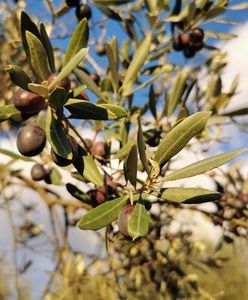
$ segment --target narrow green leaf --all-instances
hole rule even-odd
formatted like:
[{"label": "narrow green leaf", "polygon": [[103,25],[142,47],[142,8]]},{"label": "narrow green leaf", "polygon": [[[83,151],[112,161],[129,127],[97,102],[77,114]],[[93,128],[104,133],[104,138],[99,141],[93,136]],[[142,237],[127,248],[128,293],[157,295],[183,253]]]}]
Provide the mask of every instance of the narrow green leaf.
[{"label": "narrow green leaf", "polygon": [[62,123],[54,117],[52,112],[50,108],[49,108],[47,112],[46,125],[46,136],[54,152],[63,157],[67,159],[72,159],[73,157],[72,149],[67,137],[65,130]]},{"label": "narrow green leaf", "polygon": [[63,107],[63,106],[66,101],[66,97],[67,95],[65,89],[61,87],[57,87],[50,95],[49,98],[49,102],[52,107],[56,109]]},{"label": "narrow green leaf", "polygon": [[144,143],[142,127],[140,115],[138,118],[138,130],[137,141],[139,153],[142,164],[145,170],[149,177],[150,174],[150,171],[147,160],[145,149],[145,143]]},{"label": "narrow green leaf", "polygon": [[40,33],[37,26],[36,25],[31,19],[29,15],[24,11],[22,11],[21,14],[21,18],[20,23],[21,33],[22,43],[28,60],[30,60],[30,53],[29,48],[26,37],[26,33],[27,31],[32,33],[34,35],[39,39],[40,39]]},{"label": "narrow green leaf", "polygon": [[108,42],[106,45],[106,50],[109,63],[109,66],[111,74],[111,80],[113,88],[115,95],[117,92],[119,87],[118,74],[117,66],[114,59],[113,52],[111,47]]},{"label": "narrow green leaf", "polygon": [[150,177],[153,179],[157,178],[160,173],[160,167],[158,163],[158,162],[155,161],[150,158],[149,161],[149,162],[151,165],[151,173]]},{"label": "narrow green leaf", "polygon": [[248,3],[245,1],[241,3],[236,5],[231,6],[227,6],[227,9],[230,10],[243,10],[248,8]]},{"label": "narrow green leaf", "polygon": [[93,2],[97,4],[108,5],[117,5],[126,4],[131,2],[135,0],[93,0]]},{"label": "narrow green leaf", "polygon": [[138,202],[137,202],[133,211],[128,222],[128,231],[129,235],[133,238],[133,242],[136,239],[145,235],[148,233],[150,218],[147,211],[146,210],[144,205]]},{"label": "narrow green leaf", "polygon": [[32,81],[29,77],[23,70],[22,68],[16,65],[9,65],[6,69],[5,67],[5,72],[6,70],[9,74],[12,82],[18,86],[26,90],[28,90],[28,84],[32,82]]},{"label": "narrow green leaf", "polygon": [[70,183],[67,183],[66,186],[67,191],[74,197],[79,200],[87,203],[88,202],[89,204],[90,200],[90,195],[89,195],[86,193],[82,191],[76,186]]},{"label": "narrow green leaf", "polygon": [[63,67],[61,71],[56,78],[49,86],[49,90],[52,90],[56,85],[58,83],[64,78],[70,74],[82,60],[84,57],[88,52],[88,48],[83,48],[85,49],[82,49],[68,61],[68,63]]},{"label": "narrow green leaf", "polygon": [[98,96],[98,97],[103,98],[103,96],[100,90],[93,80],[82,70],[80,68],[76,68],[74,71],[75,74],[81,83],[87,86],[88,89]]},{"label": "narrow green leaf", "polygon": [[66,102],[65,107],[70,111],[71,115],[70,118],[81,119],[106,120],[112,120],[120,118],[125,116],[126,114],[125,110],[121,107],[116,105],[108,104],[101,104],[97,105],[89,102],[87,101],[76,99],[70,99]]},{"label": "narrow green leaf", "polygon": [[34,162],[34,160],[32,158],[23,156],[15,153],[11,151],[4,149],[0,149],[0,153],[4,155],[8,156],[16,160],[22,160],[28,162]]},{"label": "narrow green leaf", "polygon": [[118,70],[119,64],[119,50],[118,41],[117,37],[113,36],[115,37],[111,38],[112,39],[108,41],[109,44],[111,48],[113,53],[114,61],[117,67],[117,71]]},{"label": "narrow green leaf", "polygon": [[196,204],[219,200],[222,196],[222,194],[215,191],[213,191],[201,188],[180,188],[175,187],[171,188],[167,188],[162,190],[161,192],[162,192],[158,197],[167,201],[178,203]]},{"label": "narrow green leaf", "polygon": [[204,32],[206,37],[210,37],[220,39],[225,39],[227,40],[232,39],[236,37],[237,37],[237,35],[228,33],[217,32],[213,31],[206,31]]},{"label": "narrow green leaf", "polygon": [[231,117],[236,116],[247,115],[248,113],[248,108],[241,108],[241,109],[230,111],[225,112],[220,114],[222,116],[226,116]]},{"label": "narrow green leaf", "polygon": [[164,137],[160,143],[156,152],[154,160],[160,163],[160,165],[164,165],[168,160],[174,156],[183,149],[192,138],[203,130],[206,125],[207,121],[211,114],[211,112],[197,112],[181,121],[178,125],[171,129],[168,134]]},{"label": "narrow green leaf", "polygon": [[247,149],[241,149],[243,150],[239,150],[226,153],[217,155],[197,162],[187,166],[163,178],[163,181],[171,181],[186,178],[191,177],[202,174],[218,167],[237,157],[247,151]]},{"label": "narrow green leaf", "polygon": [[63,185],[62,180],[62,176],[57,168],[53,168],[50,173],[49,176],[52,184],[56,185],[61,186]]},{"label": "narrow green leaf", "polygon": [[181,101],[181,99],[186,87],[186,81],[189,75],[189,68],[187,67],[177,73],[172,83],[172,86],[168,95],[167,110],[167,116],[171,116],[175,109],[177,104]]},{"label": "narrow green leaf", "polygon": [[48,78],[51,73],[48,63],[47,55],[45,50],[40,40],[34,35],[30,32],[26,31],[26,38],[30,53],[30,61],[32,68],[33,71],[36,77],[41,81],[47,80]]},{"label": "narrow green leaf", "polygon": [[128,156],[125,162],[125,175],[126,179],[130,181],[131,184],[135,187],[136,187],[137,177],[138,160],[137,153],[137,146],[135,143],[131,148]]},{"label": "narrow green leaf", "polygon": [[65,66],[73,56],[75,56],[82,48],[86,48],[87,46],[88,41],[89,37],[89,30],[87,20],[85,17],[84,19],[79,22],[75,30],[72,35],[69,45],[65,54],[65,57],[63,62],[63,66]]},{"label": "narrow green leaf", "polygon": [[43,85],[39,84],[31,83],[28,84],[28,89],[34,93],[42,96],[46,98],[48,96],[48,92],[49,92],[47,87]]},{"label": "narrow green leaf", "polygon": [[46,51],[49,64],[52,73],[56,73],[55,65],[55,61],[52,44],[51,43],[49,38],[44,24],[42,23],[40,23],[40,39]]},{"label": "narrow green leaf", "polygon": [[21,120],[21,113],[20,111],[16,109],[14,105],[2,105],[4,106],[0,106],[0,122],[2,122],[9,119],[10,118],[16,118]]},{"label": "narrow green leaf", "polygon": [[114,200],[108,201],[104,203],[93,209],[81,218],[78,224],[78,225],[80,229],[89,230],[97,230],[102,228],[108,225],[117,218],[119,213],[122,208],[126,203],[128,199],[127,195],[118,198]]},{"label": "narrow green leaf", "polygon": [[134,140],[130,141],[124,144],[122,148],[119,149],[115,156],[116,159],[120,159],[121,160],[125,159],[129,155],[130,151],[134,144],[136,144],[136,142],[137,141]]},{"label": "narrow green leaf", "polygon": [[147,35],[141,43],[136,51],[130,64],[128,68],[125,76],[123,82],[122,88],[124,98],[131,90],[133,85],[137,78],[139,72],[141,68],[144,64],[147,58],[149,53],[152,40],[152,36],[150,32]]},{"label": "narrow green leaf", "polygon": [[154,90],[153,85],[152,83],[149,91],[149,103],[148,101],[149,108],[151,112],[155,119],[155,120],[157,119],[156,106],[156,96]]},{"label": "narrow green leaf", "polygon": [[79,147],[78,154],[76,159],[73,163],[74,167],[76,168],[80,175],[81,175],[87,180],[98,186],[103,186],[104,182],[103,177],[99,171],[94,161],[90,155],[81,147]]},{"label": "narrow green leaf", "polygon": [[97,5],[96,5],[99,10],[105,15],[109,18],[117,21],[122,21],[122,19],[120,15],[119,15],[117,11],[109,7],[99,4]]}]

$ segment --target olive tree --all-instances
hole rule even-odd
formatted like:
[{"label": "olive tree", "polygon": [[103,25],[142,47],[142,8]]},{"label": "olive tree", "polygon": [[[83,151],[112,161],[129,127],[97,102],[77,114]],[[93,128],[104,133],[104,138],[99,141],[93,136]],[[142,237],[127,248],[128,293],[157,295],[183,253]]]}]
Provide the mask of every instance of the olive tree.
[{"label": "olive tree", "polygon": [[[224,39],[234,38],[232,34],[207,30],[207,23],[229,22],[222,18],[229,9],[240,10],[248,7],[246,1],[233,7],[226,1],[159,1],[95,0],[86,4],[79,1],[66,1],[56,8],[51,1],[45,1],[51,18],[50,28],[20,8],[25,1],[17,1],[16,7],[7,8],[13,19],[3,15],[1,29],[3,36],[1,40],[2,47],[9,50],[0,55],[7,64],[2,72],[10,93],[5,89],[1,90],[1,105],[0,116],[2,132],[18,131],[16,135],[16,143],[19,154],[5,149],[0,149],[0,153],[6,156],[6,162],[1,165],[1,183],[2,197],[12,219],[11,200],[4,191],[17,183],[37,192],[49,209],[53,226],[58,226],[52,210],[59,205],[63,211],[63,222],[62,235],[66,242],[69,227],[77,226],[79,230],[98,230],[104,228],[108,267],[92,277],[89,270],[96,269],[95,264],[100,259],[94,257],[87,268],[78,268],[83,262],[83,257],[65,242],[63,247],[57,247],[55,253],[59,258],[56,268],[43,295],[44,299],[57,299],[59,294],[62,299],[76,299],[89,294],[102,299],[149,299],[153,296],[157,299],[214,299],[210,292],[201,285],[196,274],[196,268],[216,268],[221,259],[214,254],[207,256],[201,254],[193,241],[191,231],[180,230],[174,235],[169,233],[167,229],[179,213],[186,208],[198,212],[214,224],[222,227],[223,232],[218,251],[226,244],[231,243],[239,236],[247,234],[247,181],[236,167],[215,177],[214,170],[243,154],[248,149],[241,149],[205,157],[191,164],[175,169],[172,164],[177,161],[179,154],[186,150],[193,151],[193,145],[197,144],[200,149],[210,149],[211,145],[219,140],[219,133],[225,126],[226,122],[237,124],[235,117],[247,114],[247,109],[225,110],[237,91],[238,81],[236,77],[227,92],[222,89],[222,72],[226,65],[226,58],[219,48],[209,44],[209,37]],[[51,37],[58,27],[69,22],[62,19],[74,9],[77,21],[65,50],[52,46]],[[206,173],[216,183],[216,189],[209,190],[203,182],[201,186],[183,187],[177,181]],[[25,175],[13,165],[16,159],[32,166],[30,176]],[[33,223],[24,228],[28,240],[41,233]],[[72,198],[66,199],[53,186],[65,186]],[[108,35],[113,24],[120,27],[121,33],[115,36]],[[215,209],[209,212],[199,204],[213,202]],[[203,88],[200,78],[202,72],[207,73],[207,88]],[[20,273],[17,269],[17,293],[21,298]],[[8,24],[3,24],[6,17],[16,29],[11,30]],[[66,183],[62,177],[61,172],[67,172]],[[99,16],[99,20],[91,20],[95,13]],[[15,236],[15,243],[21,242],[21,237]],[[82,181],[87,188],[80,189]],[[98,37],[92,35],[95,29]],[[5,38],[9,34],[12,40]],[[89,136],[83,134],[90,131]]]}]

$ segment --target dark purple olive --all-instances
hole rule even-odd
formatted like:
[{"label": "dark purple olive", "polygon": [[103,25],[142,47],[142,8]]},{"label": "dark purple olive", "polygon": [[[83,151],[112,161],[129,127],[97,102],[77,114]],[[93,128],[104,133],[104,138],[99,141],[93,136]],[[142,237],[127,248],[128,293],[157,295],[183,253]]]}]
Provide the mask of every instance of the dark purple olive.
[{"label": "dark purple olive", "polygon": [[[71,87],[71,83],[69,78],[67,77],[64,78],[55,86],[60,87],[61,87],[65,89],[67,93],[68,93]],[[54,73],[50,75],[48,79],[48,85],[49,85],[56,79],[58,75],[57,73]]]},{"label": "dark purple olive", "polygon": [[46,137],[45,133],[43,129],[37,125],[26,125],[26,126],[22,128],[19,132],[17,136],[17,147],[20,153],[25,156],[31,157],[40,154],[44,148],[46,143]]},{"label": "dark purple olive", "polygon": [[71,136],[69,136],[69,141],[72,148],[73,156],[72,160],[67,159],[61,156],[56,153],[55,153],[53,149],[51,149],[51,157],[55,164],[57,164],[59,166],[67,166],[69,165],[76,159],[78,151],[78,144],[76,140]]},{"label": "dark purple olive", "polygon": [[130,204],[130,205],[125,206],[121,211],[118,217],[117,223],[118,225],[119,230],[123,235],[128,237],[129,236],[128,229],[128,222],[130,218],[132,212],[135,206]]},{"label": "dark purple olive", "polygon": [[200,51],[204,46],[204,43],[202,42],[198,42],[200,43],[194,43],[193,46],[196,51]]},{"label": "dark purple olive", "polygon": [[34,114],[38,112],[43,109],[46,105],[45,99],[41,96],[31,92],[25,90],[21,88],[20,88],[15,92],[13,101],[16,108],[23,113],[28,114]]},{"label": "dark purple olive", "polygon": [[92,11],[90,7],[88,5],[84,4],[85,5],[78,6],[76,9],[75,14],[76,12],[76,16],[78,20],[79,21],[80,21],[84,18],[86,18],[88,20],[90,19],[92,15]]},{"label": "dark purple olive", "polygon": [[194,57],[196,51],[195,50],[194,46],[190,44],[186,46],[183,51],[184,55],[186,58],[190,58]]},{"label": "dark purple olive", "polygon": [[44,167],[42,164],[37,163],[34,165],[33,166],[31,170],[31,178],[36,181],[44,180],[48,175],[49,173]]},{"label": "dark purple olive", "polygon": [[98,44],[95,49],[96,54],[100,56],[102,56],[106,54],[106,48],[104,44]]},{"label": "dark purple olive", "polygon": [[193,44],[202,42],[204,38],[204,31],[200,28],[196,28],[192,30],[189,35],[190,42]]},{"label": "dark purple olive", "polygon": [[67,6],[70,7],[78,7],[80,4],[80,0],[67,0],[65,1]]},{"label": "dark purple olive", "polygon": [[173,48],[175,51],[179,51],[183,50],[183,43],[181,39],[180,35],[179,35],[173,38]]}]

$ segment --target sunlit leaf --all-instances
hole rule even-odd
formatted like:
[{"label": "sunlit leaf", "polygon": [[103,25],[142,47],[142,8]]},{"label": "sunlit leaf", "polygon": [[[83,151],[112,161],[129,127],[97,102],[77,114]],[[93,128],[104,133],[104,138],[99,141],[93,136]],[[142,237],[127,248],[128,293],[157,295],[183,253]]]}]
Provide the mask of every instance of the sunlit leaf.
[{"label": "sunlit leaf", "polygon": [[90,211],[80,219],[78,225],[80,229],[89,230],[97,230],[102,228],[106,226],[116,219],[117,219],[119,213],[122,208],[126,203],[128,199],[128,196],[123,196],[114,200],[108,201],[102,204],[95,208]]},{"label": "sunlit leaf", "polygon": [[160,163],[160,165],[164,165],[168,160],[174,156],[184,148],[191,139],[193,137],[202,131],[206,125],[207,121],[211,114],[211,112],[197,112],[181,121],[178,125],[171,129],[167,135],[161,141],[155,154],[154,160]]},{"label": "sunlit leaf", "polygon": [[243,150],[239,150],[222,154],[221,154],[204,159],[187,166],[179,170],[172,173],[172,174],[168,175],[163,178],[163,181],[171,181],[186,178],[191,177],[202,174],[218,167],[237,157],[247,151],[247,149],[241,149]]}]

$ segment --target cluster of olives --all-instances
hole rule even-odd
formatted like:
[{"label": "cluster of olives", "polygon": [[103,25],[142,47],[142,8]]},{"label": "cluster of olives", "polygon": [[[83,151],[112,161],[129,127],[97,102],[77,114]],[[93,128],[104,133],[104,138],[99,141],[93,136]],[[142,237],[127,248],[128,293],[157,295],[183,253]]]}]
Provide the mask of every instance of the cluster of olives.
[{"label": "cluster of olives", "polygon": [[[46,135],[43,129],[39,125],[35,124],[29,124],[20,129],[17,136],[17,148],[22,155],[30,157],[38,155],[42,152],[46,144]],[[13,99],[14,106],[20,111],[24,114],[31,116],[37,113],[47,107],[47,103],[45,98],[41,96],[26,90],[19,88],[16,92]],[[55,164],[62,166],[67,166],[73,162],[76,159],[78,151],[78,145],[76,141],[72,136],[68,135],[68,140],[71,146],[73,154],[72,161],[60,156],[51,149],[51,157]],[[47,177],[48,173],[42,165],[34,166],[32,178],[35,180],[41,180]],[[57,84],[57,87],[61,87],[64,88],[68,96],[70,96],[71,83],[70,78],[66,77]],[[89,101],[88,95],[83,91],[76,97],[83,100]],[[48,85],[54,81],[57,77],[57,73],[54,73],[48,78],[47,83]],[[38,177],[35,175],[38,171],[40,175]],[[97,154],[101,157],[101,152]],[[96,145],[95,148],[99,147],[99,145]]]},{"label": "cluster of olives", "polygon": [[66,0],[66,5],[71,8],[71,7],[75,7],[76,8],[75,13],[78,20],[79,21],[80,21],[85,18],[88,20],[90,19],[92,15],[92,11],[90,7],[91,6],[85,5],[87,4],[80,5],[80,0]]},{"label": "cluster of olives", "polygon": [[193,58],[196,52],[201,50],[204,46],[203,40],[204,38],[204,32],[203,30],[199,28],[195,28],[194,30],[193,28],[189,34],[185,33],[182,33],[173,38],[173,49],[176,51],[183,51],[183,53],[186,58]]}]

